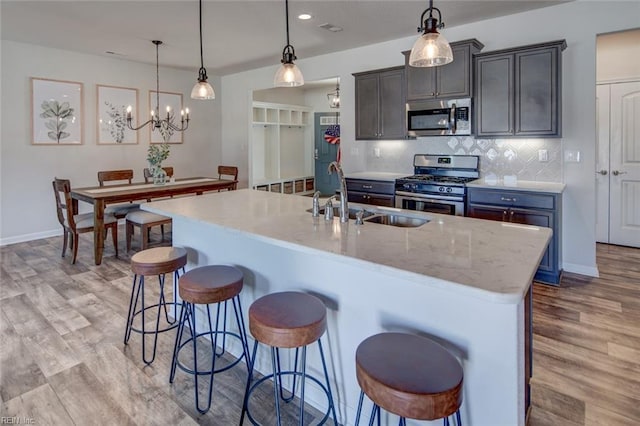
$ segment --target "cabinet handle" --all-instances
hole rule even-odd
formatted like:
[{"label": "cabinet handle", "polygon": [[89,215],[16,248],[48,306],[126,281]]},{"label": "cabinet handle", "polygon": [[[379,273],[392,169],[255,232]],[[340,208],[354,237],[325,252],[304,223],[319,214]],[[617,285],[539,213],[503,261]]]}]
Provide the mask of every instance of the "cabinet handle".
[{"label": "cabinet handle", "polygon": [[509,222],[513,222],[514,211],[510,211],[510,215]]},{"label": "cabinet handle", "polygon": [[502,221],[505,222],[506,222],[506,218],[507,212],[506,209],[504,212],[503,210],[503,214],[502,217],[503,215]]},{"label": "cabinet handle", "polygon": [[431,92],[431,96],[435,96],[436,95],[435,92]]},{"label": "cabinet handle", "polygon": [[501,196],[501,201],[510,202],[516,202],[516,197],[511,198],[509,197],[505,197]]},{"label": "cabinet handle", "polygon": [[372,185],[362,185],[362,188],[365,189],[371,189],[373,188]]}]

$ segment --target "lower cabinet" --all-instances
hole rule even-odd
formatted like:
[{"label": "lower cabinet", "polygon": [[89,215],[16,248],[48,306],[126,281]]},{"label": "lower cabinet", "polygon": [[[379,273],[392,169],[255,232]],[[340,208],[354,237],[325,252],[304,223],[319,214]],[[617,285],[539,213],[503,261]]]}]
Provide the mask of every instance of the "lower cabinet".
[{"label": "lower cabinet", "polygon": [[551,284],[559,284],[561,272],[560,266],[561,240],[561,194],[478,188],[469,187],[467,194],[467,216],[477,218],[552,228],[553,233],[552,239],[535,275],[535,280]]},{"label": "lower cabinet", "polygon": [[346,178],[348,197],[348,201],[353,202],[367,204],[390,207],[394,207],[395,201],[395,182],[391,181],[383,181],[360,179],[354,179]]}]

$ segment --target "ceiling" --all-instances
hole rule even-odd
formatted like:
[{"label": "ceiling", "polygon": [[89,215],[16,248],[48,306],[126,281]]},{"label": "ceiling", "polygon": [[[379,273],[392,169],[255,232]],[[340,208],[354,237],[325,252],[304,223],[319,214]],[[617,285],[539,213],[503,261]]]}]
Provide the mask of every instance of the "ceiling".
[{"label": "ceiling", "polygon": [[[199,67],[198,0],[127,1],[123,0],[101,1],[97,0],[57,1],[2,0],[0,7],[2,39],[103,56],[119,57],[128,60],[155,64],[155,48],[151,40],[158,39],[164,42],[159,51],[160,65],[196,71]],[[363,1],[291,0],[289,6],[291,44],[295,47],[298,58],[310,57],[384,41],[416,35],[421,13],[429,5],[426,0],[383,0]],[[204,63],[209,75],[223,75],[278,63],[286,42],[284,0],[236,1],[203,0]],[[568,1],[498,0],[476,0],[472,1],[436,0],[434,6],[440,8],[446,28],[552,5]],[[344,29],[335,33],[318,26],[326,23]],[[313,18],[304,22],[296,18],[300,13],[310,13]]]}]

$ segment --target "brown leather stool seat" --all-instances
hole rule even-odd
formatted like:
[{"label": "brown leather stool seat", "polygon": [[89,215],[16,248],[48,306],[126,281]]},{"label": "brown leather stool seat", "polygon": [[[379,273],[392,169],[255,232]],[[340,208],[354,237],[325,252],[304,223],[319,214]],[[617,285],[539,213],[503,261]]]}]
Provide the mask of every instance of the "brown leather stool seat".
[{"label": "brown leather stool seat", "polygon": [[374,403],[372,418],[379,413],[380,407],[401,417],[401,424],[408,418],[420,420],[433,420],[443,418],[448,426],[448,416],[456,414],[459,423],[459,409],[462,403],[462,393],[463,371],[459,361],[447,350],[439,344],[425,337],[404,333],[390,333],[377,334],[366,339],[358,346],[356,353],[356,373],[361,392],[356,421],[357,426],[361,414],[363,394],[367,395]]},{"label": "brown leather stool seat", "polygon": [[[179,270],[183,271],[187,261],[187,251],[180,247],[159,247],[140,251],[131,257],[131,268],[134,275],[125,333],[124,344],[128,344],[132,331],[142,334],[142,356],[145,363],[150,364],[154,361],[156,353],[158,333],[169,331],[177,326],[176,315],[176,291],[173,292],[174,299],[172,303],[166,301],[164,292],[165,274],[174,273],[174,285],[179,281]],[[151,276],[158,275],[160,289],[158,303],[145,307],[145,276]],[[157,308],[155,329],[147,330],[145,326],[145,311]],[[149,360],[146,356],[145,343],[147,334],[154,334],[153,352]],[[164,310],[166,324],[165,328],[160,328],[161,310]],[[140,315],[141,328],[134,327],[134,319]],[[173,318],[170,319],[167,309],[168,305],[173,307]],[[141,300],[141,307],[138,311],[138,300]]]},{"label": "brown leather stool seat", "polygon": [[[304,394],[305,380],[311,380],[325,392],[328,400],[328,408],[324,416],[317,424],[324,424],[332,413],[334,424],[338,425],[326,364],[322,347],[321,338],[326,330],[326,307],[320,299],[307,293],[289,291],[270,294],[257,299],[249,308],[249,329],[255,340],[252,359],[254,363],[258,345],[260,343],[270,346],[273,372],[252,384],[252,373],[249,375],[240,423],[242,424],[246,413],[248,420],[254,425],[259,425],[248,410],[248,402],[252,392],[264,381],[272,379],[274,388],[275,401],[277,424],[281,425],[280,399],[287,403],[294,400],[297,377],[301,380],[299,422],[302,426],[304,419]],[[306,373],[306,346],[317,341],[324,372],[325,383],[321,383],[318,379]],[[294,371],[282,371],[280,367],[279,348],[296,349]],[[290,397],[285,398],[282,386],[282,376],[293,376],[293,383]],[[300,370],[298,370],[298,349],[302,349],[300,360]]]},{"label": "brown leather stool seat", "polygon": [[[243,274],[241,270],[233,266],[221,265],[209,265],[190,270],[180,278],[179,287],[179,294],[182,301],[180,319],[174,347],[170,378],[170,384],[175,380],[176,367],[194,376],[195,386],[195,402],[196,408],[202,415],[210,409],[212,401],[214,375],[230,369],[237,364],[244,358],[249,372],[251,363],[241,305],[239,296],[243,287]],[[227,337],[238,339],[242,348],[242,354],[223,367],[216,368],[216,360],[225,354]],[[209,367],[205,369],[198,369],[198,354],[202,349],[198,350],[198,341],[201,345],[203,340],[208,340],[207,345],[211,347],[211,361]],[[206,305],[208,331],[197,332],[196,309],[197,304]],[[201,408],[199,393],[199,378],[203,375],[209,375],[208,396],[207,404]],[[232,301],[237,330],[227,330],[227,301]],[[192,348],[192,367],[180,362],[180,351],[190,344]],[[214,329],[210,308],[210,304],[217,304],[217,310]],[[185,328],[191,337],[183,341]],[[221,352],[217,351],[219,335],[221,338]],[[224,308],[221,319],[221,308]]]}]

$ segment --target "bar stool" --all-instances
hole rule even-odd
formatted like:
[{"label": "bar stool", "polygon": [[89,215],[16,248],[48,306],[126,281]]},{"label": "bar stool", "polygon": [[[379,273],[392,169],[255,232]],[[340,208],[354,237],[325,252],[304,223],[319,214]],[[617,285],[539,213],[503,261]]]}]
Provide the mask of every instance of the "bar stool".
[{"label": "bar stool", "polygon": [[[180,247],[159,247],[140,251],[131,258],[131,268],[134,275],[124,340],[124,344],[127,345],[132,331],[142,334],[142,359],[148,365],[154,361],[156,353],[158,334],[177,327],[176,314],[176,299],[175,290],[173,294],[173,302],[166,302],[164,292],[165,274],[174,272],[174,283],[178,282],[180,269],[184,274],[184,267],[187,261],[187,253],[185,249]],[[160,290],[158,303],[145,307],[145,276],[158,275]],[[155,329],[147,330],[145,326],[145,313],[152,308],[157,308],[156,322]],[[153,353],[148,361],[145,346],[146,337],[149,333],[154,335]],[[160,322],[161,310],[164,310],[165,319],[167,323],[166,327],[160,329]],[[133,327],[134,320],[139,314],[141,318],[141,328]],[[174,307],[173,319],[170,319],[167,310],[167,304]],[[141,307],[138,311],[138,299],[141,299]]]},{"label": "bar stool", "polygon": [[[251,362],[239,294],[243,287],[243,274],[238,268],[224,265],[211,265],[193,269],[182,276],[179,282],[179,293],[182,300],[180,319],[174,347],[169,383],[173,383],[177,367],[194,376],[195,386],[195,401],[197,410],[203,414],[211,409],[214,375],[232,368],[244,358],[249,372]],[[226,336],[239,339],[242,346],[242,355],[223,367],[216,369],[216,359],[222,356],[226,350]],[[206,335],[210,340],[211,348],[211,364],[210,369],[198,369],[197,339]],[[196,307],[199,303],[206,305],[207,318],[209,327],[208,331],[197,333],[196,322]],[[210,376],[207,403],[204,408],[200,408],[198,377],[204,375]],[[227,303],[230,299],[232,301],[238,332],[228,331],[226,326],[227,314]],[[180,351],[190,343],[193,350],[193,369],[179,361]],[[218,304],[215,321],[215,328],[212,327],[212,320],[210,304]],[[185,327],[189,330],[190,336],[186,341],[182,341]],[[222,338],[222,352],[217,352],[219,334]],[[222,330],[220,330],[220,317],[221,307],[224,307],[222,318]]]},{"label": "bar stool", "polygon": [[[304,411],[305,380],[308,379],[316,383],[326,394],[328,401],[328,409],[318,424],[324,424],[332,413],[334,424],[338,425],[321,339],[326,329],[326,306],[316,297],[302,292],[281,292],[267,295],[256,300],[249,309],[249,329],[255,340],[252,357],[254,363],[259,342],[269,346],[271,350],[272,373],[260,379],[251,385],[253,370],[253,365],[248,379],[240,422],[242,426],[245,414],[253,426],[258,424],[249,411],[248,404],[252,392],[263,382],[273,378],[273,384],[277,422],[281,426],[280,399],[288,403],[295,398],[296,378],[300,376],[300,401],[299,424],[303,425]],[[324,372],[325,386],[316,378],[306,373],[306,347],[313,342],[317,342]],[[294,371],[282,371],[280,365],[279,348],[295,348]],[[290,398],[285,398],[283,393],[282,376],[293,376],[293,384]],[[298,369],[298,351],[301,347],[302,353],[299,372]]]},{"label": "bar stool", "polygon": [[456,426],[461,426],[460,413],[459,409],[462,403],[462,393],[463,371],[459,362],[452,354],[439,344],[427,338],[405,333],[381,333],[365,339],[358,347],[356,353],[356,375],[361,390],[355,424],[359,424],[364,394],[374,403],[369,424],[372,425],[376,415],[380,424],[380,407],[400,417],[399,425],[406,425],[406,418],[420,420],[434,420],[442,418],[445,426],[449,425],[449,416],[456,414]]}]

